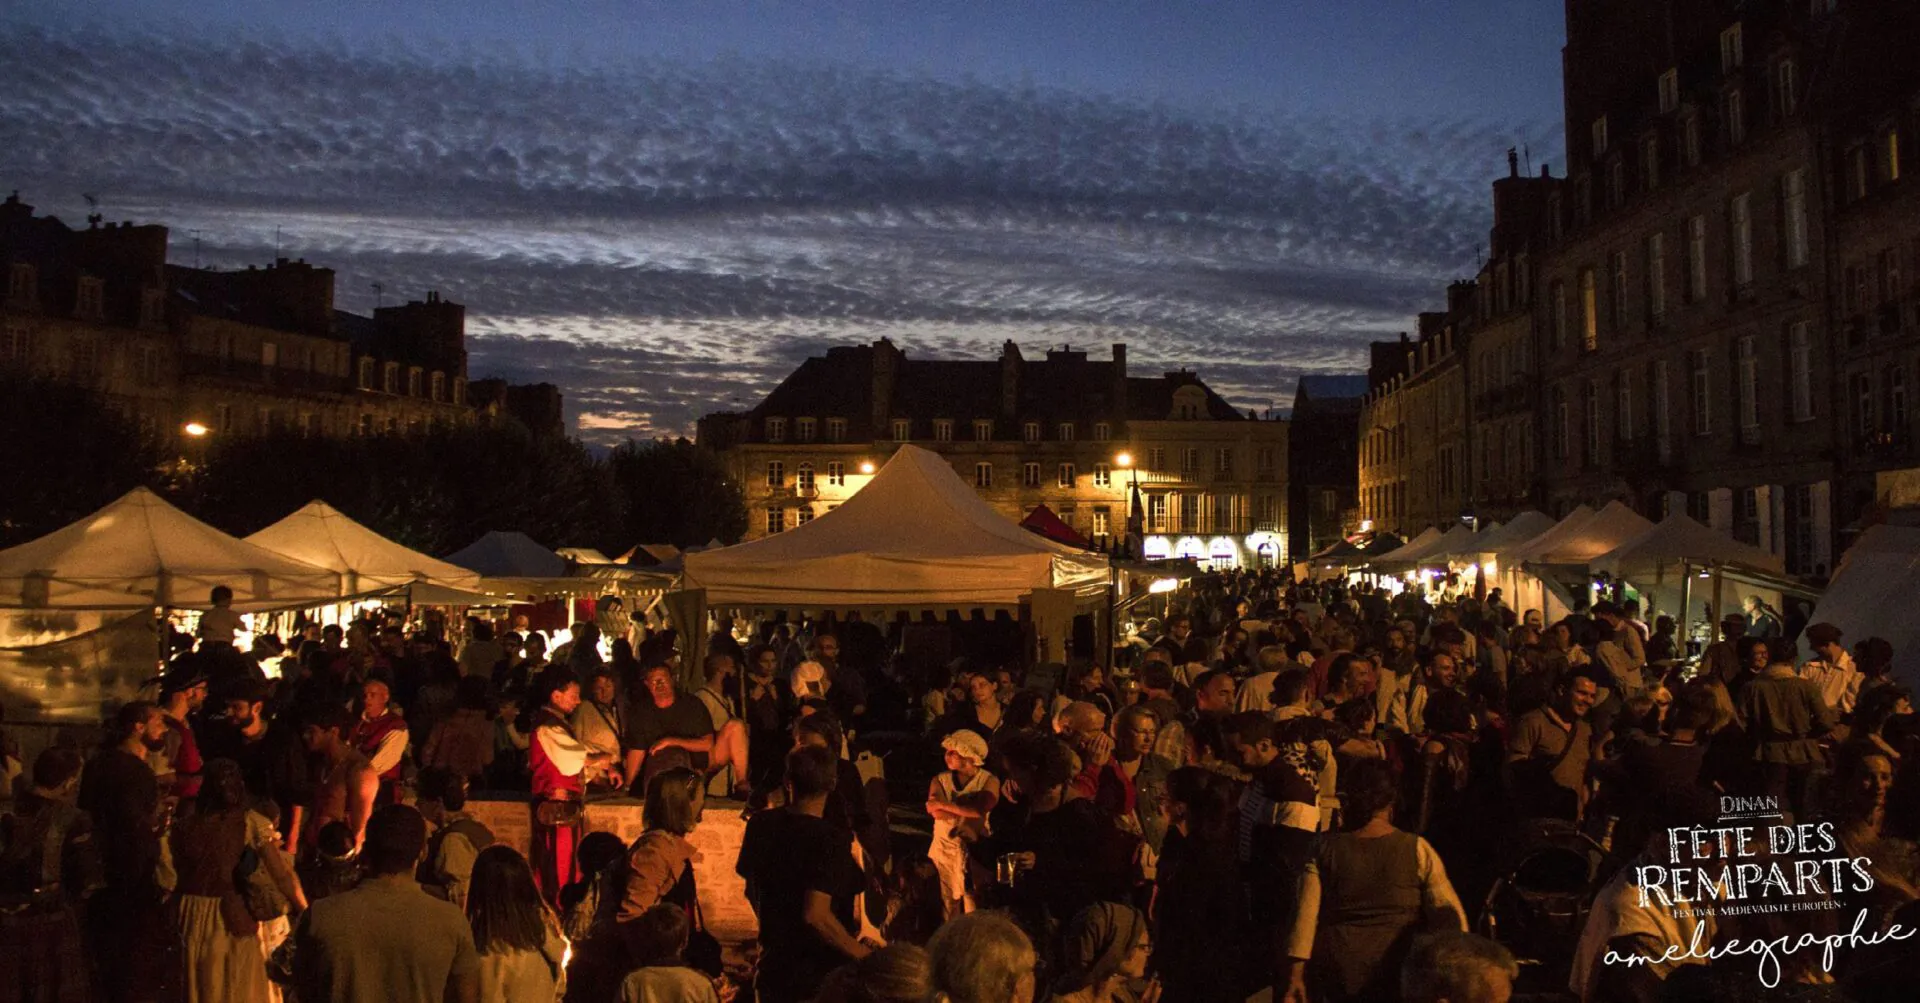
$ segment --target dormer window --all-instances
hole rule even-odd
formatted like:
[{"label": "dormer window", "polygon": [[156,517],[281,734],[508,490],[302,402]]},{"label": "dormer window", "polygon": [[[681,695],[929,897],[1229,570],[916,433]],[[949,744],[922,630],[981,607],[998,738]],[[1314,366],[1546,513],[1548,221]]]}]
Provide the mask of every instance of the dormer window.
[{"label": "dormer window", "polygon": [[389,362],[384,364],[382,376],[382,388],[384,392],[391,394],[397,394],[399,389],[399,367],[397,363]]},{"label": "dormer window", "polygon": [[422,380],[423,372],[420,367],[409,367],[407,382],[407,395],[418,399],[422,394]]},{"label": "dormer window", "polygon": [[1110,440],[1111,434],[1111,427],[1109,423],[1105,422],[1096,422],[1093,426],[1093,439],[1097,442],[1105,442]]},{"label": "dormer window", "polygon": [[951,442],[953,438],[953,421],[949,419],[935,419],[933,423],[934,439],[938,442]]},{"label": "dormer window", "polygon": [[80,319],[97,320],[102,318],[104,310],[104,282],[99,278],[88,276],[79,279],[77,293],[75,316]]},{"label": "dormer window", "polygon": [[1603,115],[1593,121],[1590,128],[1592,148],[1591,154],[1594,159],[1598,159],[1606,154],[1609,146],[1608,139],[1608,126],[1607,117]]},{"label": "dormer window", "polygon": [[974,441],[982,443],[993,441],[994,423],[991,419],[975,419],[972,423]]},{"label": "dormer window", "polygon": [[846,440],[847,422],[845,418],[835,417],[829,417],[826,423],[826,431],[827,441],[837,443]]},{"label": "dormer window", "polygon": [[441,402],[445,400],[446,378],[443,372],[436,371],[430,374],[430,398],[435,402]]},{"label": "dormer window", "polygon": [[1059,441],[1066,442],[1070,442],[1075,440],[1076,430],[1075,425],[1069,422],[1060,424],[1057,429],[1057,437]]},{"label": "dormer window", "polygon": [[457,376],[453,379],[453,404],[465,406],[466,402],[466,378]]},{"label": "dormer window", "polygon": [[764,420],[765,441],[772,443],[784,442],[786,438],[786,419],[782,417],[769,417]]},{"label": "dormer window", "polygon": [[1740,22],[1735,22],[1720,34],[1721,69],[1723,73],[1731,73],[1741,68],[1744,63],[1742,28]]},{"label": "dormer window", "polygon": [[375,361],[369,357],[363,357],[358,362],[358,375],[357,382],[360,389],[367,390],[373,389],[374,381],[374,369]]},{"label": "dormer window", "polygon": [[895,418],[891,424],[892,438],[897,442],[909,441],[911,435],[911,419]]},{"label": "dormer window", "polygon": [[1023,437],[1025,442],[1030,443],[1037,443],[1041,441],[1041,427],[1039,422],[1031,421],[1023,423]]},{"label": "dormer window", "polygon": [[802,417],[795,420],[796,439],[800,442],[815,442],[817,431],[817,420],[812,417]]}]

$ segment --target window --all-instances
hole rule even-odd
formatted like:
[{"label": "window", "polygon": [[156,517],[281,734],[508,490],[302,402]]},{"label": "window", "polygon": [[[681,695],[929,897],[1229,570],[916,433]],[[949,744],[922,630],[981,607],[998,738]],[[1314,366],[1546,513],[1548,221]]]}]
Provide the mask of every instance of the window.
[{"label": "window", "polygon": [[362,389],[371,390],[373,386],[374,359],[363,356],[358,363],[358,386]]},{"label": "window", "polygon": [[771,535],[783,532],[785,528],[785,510],[777,507],[772,507],[766,510],[766,534]]},{"label": "window", "polygon": [[1731,262],[1733,283],[1737,286],[1748,286],[1753,280],[1753,238],[1750,193],[1742,192],[1731,200],[1729,216],[1730,236],[1732,248]]},{"label": "window", "polygon": [[1611,256],[1611,281],[1610,286],[1611,328],[1616,331],[1622,330],[1627,326],[1628,312],[1627,255],[1625,251],[1615,251]]},{"label": "window", "polygon": [[1147,469],[1154,471],[1162,471],[1166,469],[1165,454],[1164,447],[1155,447],[1148,448],[1147,455]]},{"label": "window", "polygon": [[436,370],[430,376],[430,396],[433,401],[439,402],[444,400],[446,387],[445,382],[445,374]]},{"label": "window", "polygon": [[993,464],[986,462],[979,462],[975,464],[974,481],[976,488],[991,488],[993,483]]},{"label": "window", "polygon": [[1550,287],[1551,312],[1550,310],[1549,333],[1550,348],[1557,350],[1565,343],[1568,321],[1566,296],[1563,282],[1555,281]]},{"label": "window", "polygon": [[766,486],[773,488],[781,488],[785,486],[784,473],[784,463],[780,461],[771,461],[767,463]]},{"label": "window", "polygon": [[1552,392],[1555,403],[1554,414],[1554,441],[1556,458],[1564,461],[1571,457],[1571,439],[1570,406],[1562,389],[1556,387]]},{"label": "window", "polygon": [[420,367],[409,367],[407,383],[407,396],[418,398],[422,395],[422,379],[423,373]]},{"label": "window", "polygon": [[260,347],[260,363],[263,368],[272,368],[277,366],[279,357],[278,346],[275,342],[268,340],[262,340]]},{"label": "window", "polygon": [[1885,181],[1892,182],[1900,179],[1900,134],[1898,128],[1888,128],[1882,138],[1882,176]]},{"label": "window", "polygon": [[361,413],[357,429],[359,435],[369,437],[375,434],[374,419],[372,413]]},{"label": "window", "polygon": [[1091,520],[1091,533],[1095,538],[1110,536],[1110,510],[1104,506],[1097,506],[1092,509]]},{"label": "window", "polygon": [[1660,165],[1659,142],[1657,136],[1648,138],[1642,145],[1641,170],[1641,179],[1643,190],[1651,191],[1659,187]]},{"label": "window", "polygon": [[1598,384],[1591,380],[1586,383],[1584,392],[1583,409],[1585,432],[1585,464],[1598,467],[1601,463],[1601,444],[1603,421]]},{"label": "window", "polygon": [[1625,163],[1621,158],[1615,157],[1607,165],[1607,198],[1609,207],[1618,207],[1624,204],[1626,193]]},{"label": "window", "polygon": [[71,379],[80,383],[91,383],[99,377],[99,347],[92,338],[74,338],[68,344],[68,372]]},{"label": "window", "polygon": [[1593,121],[1590,128],[1590,136],[1592,145],[1591,154],[1594,159],[1598,159],[1608,151],[1608,127],[1607,118],[1603,115]]},{"label": "window", "polygon": [[1162,532],[1166,530],[1167,516],[1167,495],[1163,493],[1155,493],[1147,496],[1146,529],[1150,532]]},{"label": "window", "polygon": [[1041,441],[1041,427],[1039,422],[1029,421],[1023,424],[1023,438],[1026,443],[1037,443]]},{"label": "window", "polygon": [[1679,107],[1679,92],[1677,68],[1670,68],[1659,76],[1657,85],[1659,110],[1662,114],[1671,113]]},{"label": "window", "polygon": [[1201,496],[1195,493],[1185,493],[1178,496],[1179,512],[1179,523],[1177,529],[1186,532],[1195,532],[1200,531]]},{"label": "window", "polygon": [[103,280],[93,277],[83,277],[79,279],[75,313],[76,317],[83,319],[98,320],[103,316],[104,288]]},{"label": "window", "polygon": [[933,437],[936,442],[951,442],[953,435],[953,423],[951,419],[934,419],[933,424]]},{"label": "window", "polygon": [[1687,252],[1687,275],[1686,294],[1688,302],[1698,302],[1706,298],[1707,271],[1706,252],[1706,221],[1704,216],[1693,216],[1686,220]]},{"label": "window", "polygon": [[1221,477],[1230,476],[1233,472],[1233,450],[1229,448],[1218,448],[1216,452],[1215,474]]},{"label": "window", "polygon": [[1756,441],[1759,428],[1758,383],[1758,362],[1754,336],[1746,335],[1736,340],[1737,380],[1737,410],[1743,441]]},{"label": "window", "polygon": [[1194,447],[1188,447],[1181,450],[1181,457],[1180,472],[1184,480],[1191,480],[1196,477],[1199,467],[1199,449]]},{"label": "window", "polygon": [[1897,300],[1903,293],[1901,275],[1900,250],[1897,245],[1879,250],[1876,259],[1876,272],[1878,283],[1878,298],[1884,304]]},{"label": "window", "polygon": [[[232,404],[222,403],[215,406],[215,429],[224,432],[233,430]],[[387,431],[392,431],[391,423]]]},{"label": "window", "polygon": [[1583,351],[1593,351],[1597,349],[1597,328],[1598,312],[1596,280],[1593,268],[1584,268],[1579,273],[1579,288],[1581,316],[1581,346]]},{"label": "window", "polygon": [[1026,488],[1038,488],[1040,484],[1040,464],[1036,462],[1028,462],[1023,464],[1022,473],[1022,486]]},{"label": "window", "polygon": [[1530,304],[1529,262],[1526,253],[1515,254],[1513,269],[1513,296],[1514,304],[1518,307],[1524,307]]},{"label": "window", "polygon": [[1812,350],[1808,322],[1797,321],[1790,324],[1788,337],[1790,382],[1789,388],[1791,420],[1798,422],[1810,421],[1813,416],[1812,376],[1811,372]]},{"label": "window", "polygon": [[1725,99],[1725,113],[1728,143],[1737,146],[1744,142],[1745,134],[1744,108],[1742,92],[1737,88],[1727,92]]},{"label": "window", "polygon": [[1105,442],[1110,440],[1111,429],[1109,423],[1105,422],[1095,422],[1092,429],[1093,440],[1097,442]]},{"label": "window", "polygon": [[845,418],[837,417],[827,418],[826,427],[826,433],[827,441],[836,443],[845,441],[847,429],[847,422]]},{"label": "window", "polygon": [[1805,169],[1796,169],[1784,175],[1782,181],[1782,230],[1785,266],[1790,269],[1806,266],[1809,257],[1807,219],[1806,174]]},{"label": "window", "polygon": [[805,525],[812,521],[814,517],[812,506],[808,505],[802,505],[796,508],[796,525]]},{"label": "window", "polygon": [[1096,463],[1094,469],[1093,482],[1096,487],[1106,488],[1111,486],[1111,466],[1106,463]]},{"label": "window", "polygon": [[1742,67],[1744,62],[1741,26],[1740,22],[1735,22],[1720,33],[1720,59],[1722,73],[1730,73]]},{"label": "window", "polygon": [[1689,115],[1682,122],[1682,160],[1686,167],[1698,166],[1702,158],[1701,127],[1698,115]]},{"label": "window", "polygon": [[993,421],[989,419],[975,419],[972,423],[974,441],[983,443],[992,441],[994,426]]},{"label": "window", "polygon": [[776,443],[785,441],[786,435],[786,418],[770,417],[764,420],[764,426],[765,438],[767,442]]},{"label": "window", "polygon": [[1783,118],[1793,115],[1797,108],[1797,66],[1791,59],[1783,59],[1776,66],[1774,78],[1774,88],[1775,110],[1777,116]]},{"label": "window", "polygon": [[1664,316],[1666,307],[1664,245],[1663,234],[1655,233],[1647,237],[1646,247],[1647,289],[1648,311],[1650,316],[1657,318]]},{"label": "window", "polygon": [[275,430],[277,425],[277,418],[274,409],[262,407],[256,409],[255,435],[265,435]]},{"label": "window", "polygon": [[1871,373],[1858,373],[1852,378],[1853,392],[1855,403],[1855,424],[1857,434],[1864,439],[1875,433],[1874,383]]},{"label": "window", "polygon": [[891,423],[891,430],[892,438],[896,441],[908,441],[911,436],[911,419],[893,419]]},{"label": "window", "polygon": [[1847,202],[1855,201],[1865,197],[1868,185],[1868,156],[1864,146],[1856,144],[1848,149],[1846,156],[1846,164],[1845,181]]},{"label": "window", "polygon": [[1907,433],[1908,415],[1906,384],[1906,371],[1904,366],[1896,365],[1886,370],[1887,399],[1886,404],[1887,430],[1900,439],[1904,439]]},{"label": "window", "polygon": [[1066,442],[1071,442],[1075,440],[1076,432],[1076,426],[1072,423],[1060,423],[1057,429],[1057,437],[1059,441]]},{"label": "window", "polygon": [[795,419],[795,431],[797,441],[806,443],[815,441],[817,433],[817,420],[812,417],[803,417]]},{"label": "window", "polygon": [[389,394],[397,394],[399,390],[399,363],[389,362],[382,366],[382,390]]},{"label": "window", "polygon": [[1617,437],[1623,441],[1632,441],[1636,434],[1634,415],[1632,385],[1632,375],[1630,370],[1623,370],[1616,375],[1616,415]]},{"label": "window", "polygon": [[1057,478],[1058,487],[1069,489],[1075,487],[1076,475],[1075,465],[1071,463],[1063,463],[1058,465]]},{"label": "window", "polygon": [[1262,474],[1269,474],[1274,471],[1276,463],[1276,450],[1272,447],[1258,447],[1256,451],[1256,470]]},{"label": "window", "polygon": [[1690,353],[1692,361],[1691,386],[1691,416],[1694,435],[1703,436],[1711,434],[1712,429],[1711,414],[1711,379],[1709,365],[1709,355],[1707,349],[1700,349]]},{"label": "window", "polygon": [[461,405],[466,405],[466,387],[467,385],[465,377],[455,376],[453,382],[453,403]]},{"label": "window", "polygon": [[815,489],[815,471],[812,462],[801,462],[796,468],[796,476],[795,485],[797,490],[803,493],[812,493]]},{"label": "window", "polygon": [[23,263],[15,263],[10,267],[9,275],[8,298],[10,302],[28,306],[32,305],[36,299],[36,270],[34,265]]},{"label": "window", "polygon": [[845,485],[845,466],[843,461],[829,461],[827,465],[827,482],[829,486],[840,487]]}]

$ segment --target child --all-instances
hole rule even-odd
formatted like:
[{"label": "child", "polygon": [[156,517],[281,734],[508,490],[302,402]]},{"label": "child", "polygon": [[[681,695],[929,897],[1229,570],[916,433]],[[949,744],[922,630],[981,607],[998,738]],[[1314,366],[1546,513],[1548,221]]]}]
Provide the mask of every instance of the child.
[{"label": "child", "polygon": [[967,854],[964,844],[985,834],[987,816],[999,797],[999,781],[982,767],[988,752],[985,739],[973,731],[957,730],[942,741],[948,771],[937,775],[930,784],[926,809],[933,819],[933,835],[928,854],[939,873],[945,914],[950,919],[970,910],[966,887]]},{"label": "child", "polygon": [[359,863],[353,852],[351,830],[344,821],[332,821],[322,827],[317,835],[317,855],[296,868],[301,884],[311,904],[329,895],[350,890],[357,885],[359,878]]},{"label": "child", "polygon": [[683,964],[682,955],[689,941],[690,925],[686,912],[678,906],[660,904],[652,907],[632,921],[627,940],[640,967],[625,978],[620,995],[621,1003],[722,1003],[722,991],[729,1002],[735,991],[724,979],[715,980]]}]

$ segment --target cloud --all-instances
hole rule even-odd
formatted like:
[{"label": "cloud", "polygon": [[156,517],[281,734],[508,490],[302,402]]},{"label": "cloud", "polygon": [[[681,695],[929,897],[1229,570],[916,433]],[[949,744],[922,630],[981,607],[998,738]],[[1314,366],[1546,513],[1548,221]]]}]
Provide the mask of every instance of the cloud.
[{"label": "cloud", "polygon": [[688,432],[701,412],[752,403],[811,351],[888,334],[917,355],[981,355],[1009,337],[1024,344],[1128,342],[1138,370],[1190,365],[1243,407],[1286,398],[1299,372],[1357,368],[1366,340],[1407,326],[1412,312],[1438,304],[1446,281],[1472,272],[1488,220],[1487,181],[1511,144],[1553,148],[1555,123],[1357,121],[1183,110],[1125,99],[787,63],[736,61],[569,70],[473,49],[453,55],[261,40],[237,41],[24,28],[0,38],[0,176],[42,207],[72,213],[79,191],[102,193],[109,214],[173,226],[175,260],[234,266],[283,252],[336,267],[342,306],[366,309],[378,281],[390,297],[437,289],[468,306],[473,374],[553,381],[587,439]]}]

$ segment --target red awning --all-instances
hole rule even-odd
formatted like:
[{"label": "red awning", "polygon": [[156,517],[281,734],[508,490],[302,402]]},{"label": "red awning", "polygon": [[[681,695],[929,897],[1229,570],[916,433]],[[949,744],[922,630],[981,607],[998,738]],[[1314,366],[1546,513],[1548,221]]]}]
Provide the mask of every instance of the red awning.
[{"label": "red awning", "polygon": [[1039,504],[1022,520],[1021,526],[1046,538],[1065,545],[1083,548],[1089,547],[1089,540],[1062,520],[1046,504]]}]

